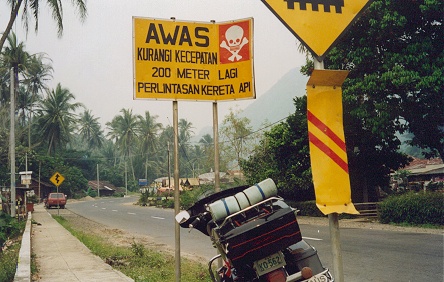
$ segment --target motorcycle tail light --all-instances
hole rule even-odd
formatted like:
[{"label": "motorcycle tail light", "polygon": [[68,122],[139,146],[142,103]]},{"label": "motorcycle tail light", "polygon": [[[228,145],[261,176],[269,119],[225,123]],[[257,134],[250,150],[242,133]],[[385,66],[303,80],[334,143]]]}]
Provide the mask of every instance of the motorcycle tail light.
[{"label": "motorcycle tail light", "polygon": [[304,279],[308,279],[312,277],[313,276],[313,272],[311,268],[309,267],[304,267],[303,269],[302,267],[301,274]]},{"label": "motorcycle tail light", "polygon": [[271,272],[266,274],[266,276],[267,282],[286,282],[287,278],[286,277],[286,273],[282,267]]}]

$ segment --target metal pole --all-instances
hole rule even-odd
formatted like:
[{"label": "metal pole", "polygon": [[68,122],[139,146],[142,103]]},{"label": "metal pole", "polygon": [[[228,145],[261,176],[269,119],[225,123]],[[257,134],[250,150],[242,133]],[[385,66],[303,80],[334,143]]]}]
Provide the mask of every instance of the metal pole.
[{"label": "metal pole", "polygon": [[39,204],[41,200],[41,186],[40,182],[41,176],[41,163],[39,160],[39,173],[38,180],[39,178],[38,187],[38,194]]},{"label": "metal pole", "polygon": [[[180,202],[179,195],[180,197],[179,184],[179,161],[178,122],[178,102],[173,100],[173,116],[174,138],[174,187],[175,185],[174,194],[174,208],[176,216],[180,211]],[[179,282],[181,279],[181,271],[180,248],[180,227],[178,223],[174,219],[175,225],[175,281]]]},{"label": "metal pole", "polygon": [[16,214],[15,203],[16,199],[15,178],[15,122],[15,110],[14,79],[14,75],[13,68],[11,68],[10,75],[10,145],[9,143],[10,149],[10,169],[11,175],[10,179],[11,199],[11,216],[14,218]]},{"label": "metal pole", "polygon": [[167,156],[168,160],[167,158],[168,173],[167,171],[168,177],[168,192],[171,187],[171,180],[170,163],[170,149],[169,144],[170,144],[168,140],[167,145]]},{"label": "metal pole", "polygon": [[57,186],[57,214],[59,217],[60,204],[59,197],[58,192],[59,194],[59,187],[57,184],[56,188]]},{"label": "metal pole", "polygon": [[98,197],[100,197],[100,189],[99,174],[99,164],[97,164],[97,189]]},{"label": "metal pole", "polygon": [[125,159],[125,184],[126,192],[126,196],[128,195],[128,191],[127,180],[127,164]]},{"label": "metal pole", "polygon": [[[27,188],[24,194],[24,204],[26,215],[28,211],[27,208],[27,196],[28,190]],[[25,154],[25,174],[27,178],[28,170],[28,164],[27,151]],[[26,178],[26,183],[25,187],[28,188],[29,188],[28,180]]]},{"label": "metal pole", "polygon": [[340,239],[340,234],[338,217],[338,213],[332,213],[328,215],[329,222],[330,236],[332,247],[333,265],[333,269],[335,281],[342,282],[344,281],[343,265],[342,258]]},{"label": "metal pole", "polygon": [[[330,235],[332,251],[333,259],[333,272],[335,277],[335,281],[339,282],[343,282],[344,280],[343,266],[341,249],[340,238],[340,232],[339,228],[338,213],[332,213],[328,214]],[[314,57],[314,68],[318,70],[324,70],[324,61],[319,61]]]},{"label": "metal pole", "polygon": [[220,190],[220,170],[219,151],[218,130],[218,111],[217,102],[213,102],[213,129],[214,149],[214,163],[215,183],[215,192],[219,192]]}]

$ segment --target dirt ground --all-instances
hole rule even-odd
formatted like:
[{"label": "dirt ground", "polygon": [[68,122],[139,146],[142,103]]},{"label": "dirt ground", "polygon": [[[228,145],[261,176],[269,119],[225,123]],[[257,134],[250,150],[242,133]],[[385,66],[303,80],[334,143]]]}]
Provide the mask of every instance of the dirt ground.
[{"label": "dirt ground", "polygon": [[[135,234],[131,234],[123,230],[112,228],[105,225],[86,218],[77,214],[73,212],[68,209],[60,209],[59,211],[60,215],[66,219],[70,223],[74,229],[83,231],[84,233],[96,235],[117,246],[121,246],[130,247],[132,243],[143,244],[145,247],[164,251],[169,253],[174,254],[173,250],[162,244],[156,243],[154,239],[148,236],[143,236]],[[54,215],[57,215],[57,209],[50,209],[49,212]]]},{"label": "dirt ground", "polygon": [[[165,245],[156,243],[154,239],[148,236],[137,235],[129,233],[119,229],[115,229],[80,216],[67,209],[60,210],[60,215],[67,219],[76,229],[82,230],[86,233],[91,233],[99,236],[116,245],[125,246],[129,247],[134,242],[142,244],[148,248],[152,248],[158,250],[162,250],[167,253],[174,254],[173,248]],[[414,227],[405,227],[383,224],[362,218],[363,219],[343,219],[339,221],[339,228],[359,228],[379,230],[386,230],[406,232],[437,234],[444,234],[444,229],[433,229]],[[322,218],[318,218],[299,216],[298,219],[299,224],[308,224],[312,225],[325,226],[329,224],[327,217]],[[53,214],[57,214],[57,210],[51,208],[50,212]]]}]

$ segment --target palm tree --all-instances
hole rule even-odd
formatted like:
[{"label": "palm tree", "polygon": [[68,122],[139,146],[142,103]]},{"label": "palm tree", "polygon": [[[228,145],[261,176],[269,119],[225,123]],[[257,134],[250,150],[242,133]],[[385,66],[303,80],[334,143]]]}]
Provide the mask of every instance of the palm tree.
[{"label": "palm tree", "polygon": [[206,157],[204,164],[205,169],[209,170],[210,168],[214,167],[214,141],[210,134],[204,134],[199,141],[200,146],[202,149],[203,153]]},{"label": "palm tree", "polygon": [[71,135],[76,126],[77,118],[75,112],[78,108],[84,106],[80,103],[72,103],[75,97],[67,88],[63,88],[59,82],[56,88],[49,92],[46,98],[42,100],[37,111],[37,124],[40,131],[41,139],[48,141],[48,155],[55,153],[57,149],[63,148],[70,140]]},{"label": "palm tree", "polygon": [[139,136],[142,154],[145,158],[145,177],[147,180],[148,174],[148,167],[149,153],[154,153],[157,147],[158,141],[158,133],[162,128],[162,124],[157,122],[156,120],[158,117],[157,115],[153,116],[150,115],[149,111],[145,111],[145,117],[139,116]]},{"label": "palm tree", "polygon": [[28,144],[29,150],[31,147],[31,130],[33,107],[36,102],[41,98],[41,94],[45,92],[50,91],[46,83],[53,77],[52,74],[53,69],[51,63],[45,63],[44,60],[52,61],[42,53],[38,54],[29,56],[29,61],[25,70],[24,75],[25,77],[24,82],[27,88],[27,92],[30,96],[28,108],[29,112],[28,121]]},{"label": "palm tree", "polygon": [[85,110],[81,115],[79,121],[79,133],[83,141],[85,141],[89,149],[93,149],[95,148],[99,149],[102,147],[104,140],[103,132],[97,118],[92,115],[90,110]]},{"label": "palm tree", "polygon": [[112,122],[108,122],[107,125],[110,129],[108,135],[116,140],[116,144],[118,148],[125,158],[125,161],[129,159],[132,172],[133,179],[135,182],[135,175],[134,168],[132,160],[132,155],[133,149],[137,141],[138,134],[137,130],[139,125],[140,115],[134,115],[131,109],[122,109],[120,112],[123,114],[113,118]]},{"label": "palm tree", "polygon": [[16,100],[16,105],[18,117],[18,121],[20,126],[26,127],[28,123],[28,113],[30,112],[31,106],[34,102],[32,101],[32,97],[27,90],[23,85],[20,85]]},{"label": "palm tree", "polygon": [[178,124],[178,128],[179,132],[178,131],[179,147],[179,152],[181,167],[183,171],[183,175],[188,175],[193,171],[192,167],[190,163],[191,161],[189,155],[189,142],[191,138],[192,133],[194,133],[192,130],[192,123],[184,119],[180,119]]},{"label": "palm tree", "polygon": [[13,68],[14,78],[14,83],[15,93],[17,93],[19,88],[19,73],[23,73],[27,67],[29,60],[30,55],[25,51],[25,46],[23,42],[17,42],[17,38],[15,33],[11,33],[11,35],[7,37],[8,42],[8,46],[3,49],[2,55],[0,59],[3,66],[8,68]]},{"label": "palm tree", "polygon": [[192,123],[184,119],[180,119],[178,124],[179,132],[179,143],[185,144],[188,143],[191,137],[191,134],[195,133],[191,130],[195,127],[192,126]]},{"label": "palm tree", "polygon": [[46,91],[49,90],[48,86],[46,83],[53,78],[52,74],[53,70],[51,63],[46,63],[43,61],[47,60],[52,61],[46,57],[44,53],[38,53],[40,54],[31,55],[29,58],[29,62],[25,70],[24,74],[25,78],[24,81],[30,93],[35,96],[38,97]]},{"label": "palm tree", "polygon": [[[36,0],[8,0],[11,7],[11,11],[10,18],[3,34],[0,40],[0,51],[2,50],[6,39],[10,32],[18,14],[20,8],[23,2],[23,7],[22,20],[27,33],[29,26],[29,13],[33,14],[35,21],[35,31],[38,31],[39,10],[42,3],[42,1]],[[52,18],[56,21],[57,25],[58,32],[58,36],[61,37],[63,33],[63,9],[61,0],[53,1],[55,0],[46,0],[46,6],[48,6],[52,13]],[[76,7],[81,21],[85,20],[87,13],[86,4],[84,0],[71,0],[71,3]]]}]

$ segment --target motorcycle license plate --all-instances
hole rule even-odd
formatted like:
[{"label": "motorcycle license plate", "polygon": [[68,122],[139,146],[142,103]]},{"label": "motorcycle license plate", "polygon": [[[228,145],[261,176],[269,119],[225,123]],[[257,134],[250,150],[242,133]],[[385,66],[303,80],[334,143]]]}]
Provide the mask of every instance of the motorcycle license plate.
[{"label": "motorcycle license plate", "polygon": [[278,252],[255,262],[254,267],[258,276],[260,276],[267,273],[279,268],[285,266],[286,264],[284,256],[282,252]]},{"label": "motorcycle license plate", "polygon": [[324,275],[322,274],[318,274],[314,276],[307,280],[304,280],[304,282],[327,282],[331,281]]}]

